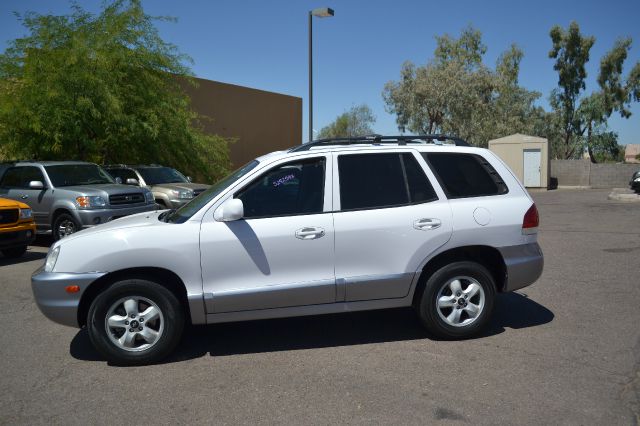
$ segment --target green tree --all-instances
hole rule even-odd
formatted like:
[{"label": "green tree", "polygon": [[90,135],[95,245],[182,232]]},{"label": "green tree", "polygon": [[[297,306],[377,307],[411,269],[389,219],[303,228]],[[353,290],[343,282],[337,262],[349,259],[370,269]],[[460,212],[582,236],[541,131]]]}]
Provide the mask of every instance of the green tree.
[{"label": "green tree", "polygon": [[627,118],[631,116],[629,108],[631,102],[640,100],[640,63],[636,63],[626,80],[622,76],[623,66],[631,45],[631,38],[617,40],[611,50],[601,59],[598,80],[599,89],[584,97],[586,73],[585,66],[589,59],[590,50],[595,42],[595,38],[582,35],[577,22],[572,22],[566,31],[557,25],[550,30],[553,46],[548,56],[557,60],[553,67],[558,73],[558,88],[553,91],[550,98],[551,104],[561,123],[561,148],[557,149],[562,158],[572,158],[580,154],[586,146],[592,162],[597,162],[599,157],[604,158],[602,154],[603,146],[610,146],[606,149],[614,158],[618,155],[617,134],[607,131],[607,121],[614,112],[618,112],[622,117]]},{"label": "green tree", "polygon": [[436,37],[437,43],[433,59],[423,66],[417,66],[410,62],[403,64],[399,81],[391,81],[386,84],[383,93],[387,111],[396,115],[396,121],[400,130],[422,133],[447,133],[461,137],[474,145],[486,146],[490,139],[518,132],[527,133],[534,127],[530,118],[535,112],[534,102],[541,94],[521,88],[518,83],[519,68],[523,53],[515,44],[500,56],[495,70],[490,69],[481,62],[487,49],[478,30],[469,27],[463,30],[459,38],[448,36]]},{"label": "green tree", "polygon": [[42,15],[31,12],[19,18],[28,31],[28,36],[14,40],[0,57],[0,151],[7,157],[45,159],[78,159],[101,163],[118,162],[134,163],[155,162],[171,165],[199,178],[213,180],[228,172],[228,142],[222,138],[204,134],[200,122],[204,119],[191,110],[190,101],[181,88],[181,84],[194,84],[189,68],[185,65],[189,58],[179,53],[176,47],[162,40],[153,24],[156,19],[145,14],[139,0],[117,0],[104,6],[98,15],[90,14],[74,2],[72,14],[65,16]]},{"label": "green tree", "polygon": [[375,123],[376,119],[372,111],[367,105],[363,105],[355,106],[337,117],[334,122],[322,128],[318,134],[318,138],[352,137],[365,135],[374,133],[371,126]]}]

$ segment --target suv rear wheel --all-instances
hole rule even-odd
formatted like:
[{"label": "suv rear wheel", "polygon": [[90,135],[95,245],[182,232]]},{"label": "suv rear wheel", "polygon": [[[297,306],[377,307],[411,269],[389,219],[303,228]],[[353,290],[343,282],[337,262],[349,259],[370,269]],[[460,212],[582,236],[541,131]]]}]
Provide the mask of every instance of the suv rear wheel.
[{"label": "suv rear wheel", "polygon": [[125,365],[138,365],[156,362],[167,356],[179,342],[184,326],[184,315],[182,307],[174,294],[164,287],[154,282],[138,279],[131,279],[115,283],[97,297],[92,303],[88,313],[87,326],[90,339],[99,352],[112,362]]},{"label": "suv rear wheel", "polygon": [[495,285],[491,273],[483,266],[474,262],[465,261],[449,264],[436,271],[427,281],[417,310],[421,321],[428,331],[438,337],[450,339],[459,339],[471,337],[483,329],[489,320],[493,309],[495,294]]}]

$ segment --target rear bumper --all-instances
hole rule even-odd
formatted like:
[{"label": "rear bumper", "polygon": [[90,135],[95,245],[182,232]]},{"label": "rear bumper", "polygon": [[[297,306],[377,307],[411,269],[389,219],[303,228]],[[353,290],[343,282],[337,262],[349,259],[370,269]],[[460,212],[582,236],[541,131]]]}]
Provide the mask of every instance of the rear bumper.
[{"label": "rear bumper", "polygon": [[537,242],[534,243],[498,248],[504,260],[506,268],[506,280],[502,291],[509,292],[522,288],[532,284],[541,276],[544,265],[544,258],[540,247]]},{"label": "rear bumper", "polygon": [[[73,273],[65,273],[45,272],[41,268],[34,272],[31,278],[32,289],[37,306],[46,317],[55,322],[61,324],[74,327],[78,327],[78,309],[82,295],[88,286],[93,282],[104,275],[106,273],[97,272],[77,274]],[[71,285],[77,285],[80,290],[75,293],[68,293],[64,288]]]},{"label": "rear bumper", "polygon": [[78,210],[74,211],[77,219],[81,224],[83,228],[91,227],[100,224],[105,223],[118,218],[134,214],[157,210],[157,205],[155,204],[148,204],[141,206],[126,208],[99,209],[83,210]]},{"label": "rear bumper", "polygon": [[2,228],[0,231],[0,250],[4,249],[8,249],[16,247],[26,246],[32,243],[35,238],[36,232],[36,228],[35,224],[28,225],[24,224],[10,228]]}]

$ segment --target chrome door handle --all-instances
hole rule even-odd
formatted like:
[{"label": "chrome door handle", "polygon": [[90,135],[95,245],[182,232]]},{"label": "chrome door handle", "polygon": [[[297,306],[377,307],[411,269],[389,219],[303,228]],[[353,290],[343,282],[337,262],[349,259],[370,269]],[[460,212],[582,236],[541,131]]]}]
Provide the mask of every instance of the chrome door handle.
[{"label": "chrome door handle", "polygon": [[304,227],[297,230],[295,233],[296,238],[304,240],[310,240],[320,238],[325,235],[324,229],[320,227]]},{"label": "chrome door handle", "polygon": [[420,230],[431,230],[436,229],[440,227],[442,223],[439,219],[431,218],[425,218],[423,219],[419,219],[415,221],[413,225],[415,229]]},{"label": "chrome door handle", "polygon": [[24,199],[30,198],[29,197],[29,195],[24,194],[19,198]]}]

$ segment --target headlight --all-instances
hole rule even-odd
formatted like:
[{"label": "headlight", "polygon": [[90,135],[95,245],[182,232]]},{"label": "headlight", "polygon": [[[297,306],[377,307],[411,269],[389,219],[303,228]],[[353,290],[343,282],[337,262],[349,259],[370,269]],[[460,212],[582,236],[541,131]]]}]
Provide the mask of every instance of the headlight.
[{"label": "headlight", "polygon": [[195,196],[192,190],[172,190],[173,195],[179,198],[180,199],[191,199]]},{"label": "headlight", "polygon": [[60,250],[60,246],[58,246],[49,252],[46,259],[44,271],[47,272],[52,272],[54,268],[58,258]]},{"label": "headlight", "polygon": [[32,217],[32,210],[30,209],[20,209],[20,219],[31,219]]},{"label": "headlight", "polygon": [[151,191],[147,191],[146,193],[145,191],[145,199],[147,203],[152,203],[155,201],[153,193]]},{"label": "headlight", "polygon": [[83,208],[106,207],[106,202],[104,198],[100,196],[82,196],[76,198],[76,202],[79,207]]}]

